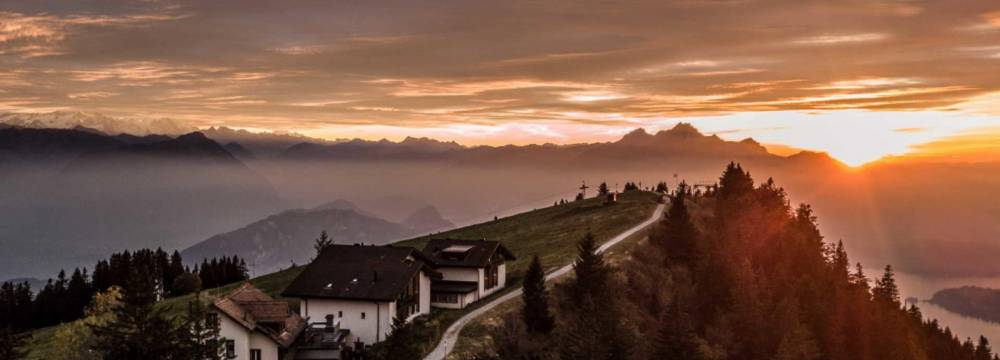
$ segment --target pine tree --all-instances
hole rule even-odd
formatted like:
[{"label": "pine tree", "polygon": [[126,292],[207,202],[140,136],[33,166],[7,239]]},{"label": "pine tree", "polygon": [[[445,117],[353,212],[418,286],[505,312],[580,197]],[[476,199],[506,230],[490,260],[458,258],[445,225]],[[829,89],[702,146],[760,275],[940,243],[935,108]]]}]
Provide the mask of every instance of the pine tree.
[{"label": "pine tree", "polygon": [[719,187],[719,196],[723,199],[731,199],[751,193],[753,190],[753,181],[749,173],[743,171],[742,167],[738,164],[731,162],[727,167],[720,178]]},{"label": "pine tree", "polygon": [[323,230],[318,238],[314,242],[314,248],[317,257],[327,248],[334,244],[334,240],[327,234],[326,230]]},{"label": "pine tree", "polygon": [[870,290],[870,286],[867,278],[863,271],[863,267],[859,261],[855,266],[855,272],[851,274],[850,279],[850,283],[855,286],[862,290],[866,293]]},{"label": "pine tree", "polygon": [[396,360],[419,359],[422,352],[421,343],[414,329],[415,323],[408,324],[402,319],[398,317],[394,317],[391,332],[384,342],[377,344],[376,347],[370,354],[372,359],[391,359]]},{"label": "pine tree", "polygon": [[655,192],[663,194],[667,192],[669,190],[668,187],[667,183],[663,181],[661,181],[657,183],[655,190]]},{"label": "pine tree", "polygon": [[657,332],[654,342],[654,349],[653,358],[660,359],[674,359],[697,360],[706,358],[699,349],[699,345],[687,313],[683,311],[679,299],[675,298],[661,317],[660,326]]},{"label": "pine tree", "polygon": [[874,299],[883,303],[893,305],[899,308],[900,300],[899,290],[895,282],[894,275],[891,265],[886,265],[884,274],[881,279],[876,280],[876,284],[872,291]]},{"label": "pine tree", "polygon": [[185,273],[183,260],[179,252],[175,250],[171,255],[163,275],[164,286],[167,292],[171,296],[177,296],[182,294],[176,294],[173,285],[178,277]]},{"label": "pine tree", "polygon": [[632,339],[622,322],[625,317],[622,313],[619,297],[614,294],[614,284],[611,280],[612,270],[601,254],[597,253],[598,248],[592,234],[587,233],[577,245],[578,255],[574,265],[575,278],[569,281],[561,290],[565,303],[561,305],[560,324],[564,324],[559,333],[559,348],[560,356],[565,359],[614,359],[627,358]]},{"label": "pine tree", "polygon": [[576,276],[570,283],[574,293],[580,298],[591,296],[596,296],[605,290],[610,271],[601,253],[597,253],[598,246],[592,233],[586,233],[577,246],[578,255],[574,265],[574,272]]},{"label": "pine tree", "polygon": [[176,277],[172,286],[173,296],[179,296],[189,294],[201,290],[202,286],[200,278],[196,275],[185,271]]},{"label": "pine tree", "polygon": [[992,350],[989,344],[989,342],[984,336],[980,336],[978,343],[975,350],[975,360],[990,360],[992,355]]},{"label": "pine tree", "polygon": [[95,338],[94,350],[102,354],[105,360],[124,360],[128,359],[161,360],[183,359],[176,353],[181,349],[180,342],[185,329],[179,327],[159,309],[154,307],[157,289],[152,280],[146,275],[152,270],[142,262],[136,262],[124,294],[121,305],[113,309],[113,320],[105,324],[91,325]]},{"label": "pine tree", "polygon": [[210,312],[201,299],[202,295],[198,292],[193,300],[189,302],[184,327],[186,336],[180,340],[181,346],[179,350],[186,359],[211,360],[221,360],[224,342],[220,335],[220,325],[219,318]]},{"label": "pine tree", "polygon": [[27,335],[15,333],[15,331],[8,327],[0,327],[0,359],[22,359],[26,355],[23,348]]},{"label": "pine tree", "polygon": [[605,183],[607,182],[603,182],[599,185],[598,190],[598,194],[604,196],[602,195],[606,195],[609,193],[609,189],[607,184]]},{"label": "pine tree", "polygon": [[685,200],[689,194],[686,185],[682,183],[673,197],[667,214],[662,221],[662,226],[651,235],[650,241],[660,247],[667,256],[667,260],[684,265],[693,265],[700,257],[700,252],[698,240],[698,232],[686,207]]},{"label": "pine tree", "polygon": [[554,324],[554,320],[549,310],[549,299],[545,284],[545,275],[538,256],[534,256],[525,275],[523,286],[523,292],[522,296],[524,301],[523,318],[527,331],[533,333],[547,334],[552,331]]},{"label": "pine tree", "polygon": [[837,244],[831,255],[831,266],[836,277],[840,280],[846,280],[850,278],[849,267],[850,266],[848,256],[844,247],[842,240],[837,242]]},{"label": "pine tree", "polygon": [[86,269],[82,270],[76,269],[72,275],[68,283],[66,300],[67,304],[66,315],[62,320],[67,321],[77,320],[83,316],[85,308],[89,302],[93,294],[91,287],[85,275]]}]

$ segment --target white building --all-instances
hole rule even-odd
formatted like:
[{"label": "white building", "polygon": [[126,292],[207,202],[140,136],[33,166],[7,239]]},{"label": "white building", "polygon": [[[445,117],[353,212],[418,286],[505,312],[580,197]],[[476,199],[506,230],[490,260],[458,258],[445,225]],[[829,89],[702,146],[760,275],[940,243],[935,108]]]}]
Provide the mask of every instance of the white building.
[{"label": "white building", "polygon": [[430,264],[419,251],[408,247],[343,245],[333,245],[325,250],[287,287],[282,296],[300,298],[299,310],[302,318],[323,319],[331,315],[340,328],[348,332],[346,343],[359,341],[368,345],[383,341],[390,334],[393,320],[397,316],[407,321],[430,312],[431,278],[435,273]]},{"label": "white building", "polygon": [[506,260],[516,260],[514,255],[497,241],[475,240],[431,239],[423,250],[424,254],[433,264],[442,277],[433,281],[431,287],[432,298],[431,303],[433,307],[460,309],[500,290],[506,285]]},{"label": "white building", "polygon": [[219,317],[220,325],[220,336],[224,341],[224,354],[226,359],[245,360],[277,360],[285,358],[289,348],[306,326],[306,321],[297,314],[291,312],[287,303],[282,301],[276,301],[249,283],[246,283],[213,304]]}]

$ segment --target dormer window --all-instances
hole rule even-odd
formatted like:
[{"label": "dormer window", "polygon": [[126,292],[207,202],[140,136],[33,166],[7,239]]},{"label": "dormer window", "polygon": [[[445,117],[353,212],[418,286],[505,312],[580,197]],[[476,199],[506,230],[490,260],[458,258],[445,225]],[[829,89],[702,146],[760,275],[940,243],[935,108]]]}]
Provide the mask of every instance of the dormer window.
[{"label": "dormer window", "polygon": [[451,261],[460,261],[464,260],[468,253],[473,247],[469,245],[453,245],[441,250],[440,256],[444,259]]}]

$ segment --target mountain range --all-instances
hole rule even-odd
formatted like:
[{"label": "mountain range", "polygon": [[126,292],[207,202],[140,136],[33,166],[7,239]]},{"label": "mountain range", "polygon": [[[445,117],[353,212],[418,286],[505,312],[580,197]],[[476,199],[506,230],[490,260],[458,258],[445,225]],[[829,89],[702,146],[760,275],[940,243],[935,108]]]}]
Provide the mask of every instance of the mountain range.
[{"label": "mountain range", "polygon": [[[40,275],[32,269],[45,269],[44,276],[83,253],[105,255],[113,250],[154,245],[181,249],[288,209],[300,209],[285,216],[330,209],[345,209],[316,199],[344,199],[366,210],[348,209],[359,215],[414,229],[444,217],[461,226],[574,198],[582,181],[592,186],[605,181],[613,191],[629,180],[646,187],[665,180],[672,186],[682,180],[698,186],[716,183],[719,169],[731,161],[741,162],[759,182],[772,177],[794,194],[793,201],[812,203],[829,240],[843,239],[851,253],[870,267],[891,263],[903,271],[953,276],[1000,274],[1000,245],[994,242],[1000,231],[1000,205],[989,200],[1000,197],[1000,167],[996,162],[938,163],[899,160],[852,169],[823,153],[802,152],[788,156],[776,156],[752,139],[728,141],[684,123],[652,134],[639,128],[616,141],[565,145],[470,146],[424,138],[408,138],[400,142],[359,140],[320,141],[292,134],[259,134],[241,130],[214,128],[183,136],[118,134],[113,136],[88,128],[62,130],[9,127],[0,131],[0,171],[11,175],[0,178],[0,195],[13,200],[0,203],[0,238],[17,239],[14,260],[0,259],[0,273],[7,277]],[[294,237],[316,237],[312,229]],[[63,250],[59,256],[50,255],[53,249]],[[435,231],[431,225],[418,232]]]},{"label": "mountain range", "polygon": [[170,137],[122,138],[75,130],[31,129],[8,128],[0,131],[0,196],[0,237],[4,241],[4,254],[0,256],[0,274],[19,276],[49,276],[61,267],[92,265],[92,260],[127,248],[156,247],[173,248],[189,244],[191,240],[227,230],[287,207],[267,180],[246,166],[218,144],[199,133]]},{"label": "mountain range", "polygon": [[0,124],[16,127],[42,129],[68,129],[81,128],[92,129],[99,132],[112,135],[123,134],[128,134],[140,136],[153,134],[160,135],[175,135],[187,133],[196,129],[179,121],[165,118],[121,118],[95,113],[56,111],[47,113],[0,113]]}]

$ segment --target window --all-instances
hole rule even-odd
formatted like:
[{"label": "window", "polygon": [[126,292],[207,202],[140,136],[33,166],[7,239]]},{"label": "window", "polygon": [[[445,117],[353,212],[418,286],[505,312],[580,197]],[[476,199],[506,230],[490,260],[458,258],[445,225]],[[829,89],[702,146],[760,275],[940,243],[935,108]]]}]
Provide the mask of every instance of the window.
[{"label": "window", "polygon": [[439,303],[458,303],[459,298],[458,294],[434,293],[432,296],[432,302]]},{"label": "window", "polygon": [[361,319],[365,319],[366,317],[366,316],[365,312],[361,312]]},{"label": "window", "polygon": [[490,263],[485,270],[485,283],[484,285],[485,289],[492,289],[498,285],[498,267]]},{"label": "window", "polygon": [[225,353],[227,358],[233,358],[236,356],[235,351],[235,344],[234,340],[226,340],[225,345]]},{"label": "window", "polygon": [[338,311],[338,317],[342,318],[343,317],[343,313],[342,311]]},{"label": "window", "polygon": [[251,349],[250,352],[250,360],[262,360],[262,354],[260,349]]}]

